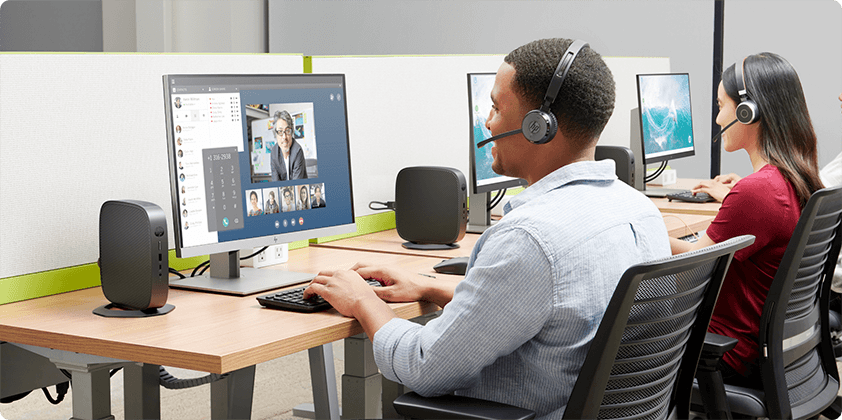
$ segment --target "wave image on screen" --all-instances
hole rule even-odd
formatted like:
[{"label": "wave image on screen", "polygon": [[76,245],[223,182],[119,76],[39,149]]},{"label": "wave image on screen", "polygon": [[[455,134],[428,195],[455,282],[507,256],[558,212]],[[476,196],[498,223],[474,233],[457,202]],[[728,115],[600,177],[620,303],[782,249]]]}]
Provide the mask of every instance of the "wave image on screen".
[{"label": "wave image on screen", "polygon": [[693,149],[693,132],[689,85],[689,77],[685,74],[673,74],[669,75],[659,75],[639,76],[641,126],[645,153],[647,158],[674,153],[678,151]]},{"label": "wave image on screen", "polygon": [[[473,135],[474,145],[486,139],[491,137],[491,133],[486,127],[487,118],[491,110],[492,104],[490,97],[490,93],[493,87],[495,78],[495,74],[488,74],[486,75],[473,75],[471,92],[472,96],[472,105]],[[491,150],[491,145],[479,149],[475,149],[476,178],[480,183],[484,180],[499,178],[500,176],[491,169],[493,158]]]}]

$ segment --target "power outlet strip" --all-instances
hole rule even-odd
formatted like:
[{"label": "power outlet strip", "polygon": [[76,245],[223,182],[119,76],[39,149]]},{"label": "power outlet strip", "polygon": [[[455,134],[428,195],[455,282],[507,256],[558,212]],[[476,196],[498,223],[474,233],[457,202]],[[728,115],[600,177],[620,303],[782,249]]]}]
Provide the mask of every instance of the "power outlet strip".
[{"label": "power outlet strip", "polygon": [[[241,266],[248,266],[256,268],[260,268],[284,263],[288,261],[288,244],[281,244],[267,247],[263,252],[247,260],[241,260]],[[256,248],[253,250],[242,250],[239,252],[243,255],[248,255],[260,249],[261,248]]]}]

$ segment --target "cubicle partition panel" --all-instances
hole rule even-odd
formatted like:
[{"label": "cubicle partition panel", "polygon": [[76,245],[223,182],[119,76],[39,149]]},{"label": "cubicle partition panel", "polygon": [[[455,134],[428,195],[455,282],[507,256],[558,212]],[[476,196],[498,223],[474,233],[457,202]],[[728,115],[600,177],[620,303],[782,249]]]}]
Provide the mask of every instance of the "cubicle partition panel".
[{"label": "cubicle partition panel", "polygon": [[[280,54],[192,54],[10,53],[0,55],[0,181],[0,212],[4,221],[0,226],[0,303],[98,285],[99,279],[94,265],[98,255],[98,216],[101,203],[111,199],[138,199],[159,204],[171,219],[171,208],[162,78],[163,74],[303,73],[303,56]],[[68,275],[65,268],[80,266]]]}]

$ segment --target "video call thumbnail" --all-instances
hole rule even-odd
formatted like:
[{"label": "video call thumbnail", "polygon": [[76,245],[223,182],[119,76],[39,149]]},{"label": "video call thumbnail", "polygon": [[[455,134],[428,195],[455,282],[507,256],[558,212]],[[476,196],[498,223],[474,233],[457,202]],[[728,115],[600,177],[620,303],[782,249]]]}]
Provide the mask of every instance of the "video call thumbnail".
[{"label": "video call thumbnail", "polygon": [[260,216],[268,214],[292,212],[326,207],[325,188],[323,183],[305,184],[290,186],[246,190],[248,210],[248,217]]}]

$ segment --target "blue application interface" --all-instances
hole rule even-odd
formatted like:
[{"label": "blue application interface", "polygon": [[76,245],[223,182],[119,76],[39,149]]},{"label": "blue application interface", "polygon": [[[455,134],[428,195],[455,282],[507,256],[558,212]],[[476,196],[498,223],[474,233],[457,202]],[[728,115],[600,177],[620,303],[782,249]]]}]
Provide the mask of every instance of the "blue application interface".
[{"label": "blue application interface", "polygon": [[343,76],[339,75],[245,76],[173,76],[169,92],[172,114],[173,155],[175,162],[178,214],[182,244],[185,248],[349,224],[354,222]]},{"label": "blue application interface", "polygon": [[642,134],[645,154],[647,159],[684,152],[692,152],[694,147],[689,78],[688,74],[662,74],[660,75],[639,75],[638,80]]}]

